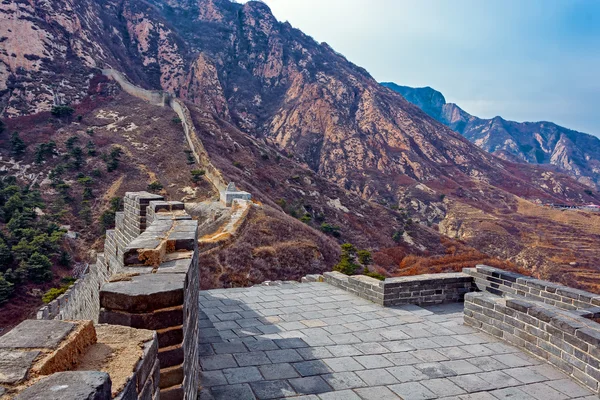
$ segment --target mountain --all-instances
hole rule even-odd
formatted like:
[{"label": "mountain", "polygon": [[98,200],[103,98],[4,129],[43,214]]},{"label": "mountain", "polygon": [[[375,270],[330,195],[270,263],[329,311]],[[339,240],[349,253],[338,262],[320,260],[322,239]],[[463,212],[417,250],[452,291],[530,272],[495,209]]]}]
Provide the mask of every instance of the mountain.
[{"label": "mountain", "polygon": [[381,84],[402,95],[407,100],[420,108],[429,115],[462,135],[481,148],[501,158],[515,162],[554,166],[573,176],[580,182],[595,188],[600,187],[600,139],[594,136],[565,128],[550,122],[518,122],[504,120],[501,116],[490,119],[483,119],[470,115],[455,104],[446,102],[443,94],[429,87],[415,88],[388,83]]},{"label": "mountain", "polygon": [[[206,252],[202,256],[204,287],[247,285],[266,279],[296,279],[300,274],[329,269],[336,263],[340,244],[348,242],[373,252],[373,271],[389,275],[417,271],[459,269],[492,256],[502,258],[503,265],[525,267],[543,276],[558,271],[569,277],[569,265],[575,254],[582,270],[594,271],[600,238],[583,224],[569,233],[569,238],[590,234],[588,246],[579,252],[575,240],[556,241],[552,217],[539,212],[542,203],[589,203],[599,195],[565,174],[540,166],[513,163],[486,152],[373,79],[366,70],[351,63],[325,43],[319,43],[287,23],[278,22],[264,3],[251,1],[243,4],[222,0],[47,0],[43,2],[19,0],[0,3],[0,103],[6,130],[0,136],[0,164],[26,184],[36,184],[49,205],[68,187],[75,187],[62,213],[51,213],[63,223],[70,221],[81,233],[81,249],[87,249],[99,232],[97,227],[82,223],[83,186],[88,175],[94,176],[92,216],[95,220],[111,209],[110,198],[150,185],[172,199],[196,203],[198,214],[210,230],[227,212],[210,206],[217,194],[211,180],[192,181],[191,171],[202,168],[226,182],[235,181],[241,189],[251,192],[257,202],[241,222],[228,224],[239,230],[218,244],[206,231]],[[180,118],[166,108],[137,100],[146,94],[141,88],[161,91],[182,100],[191,113],[185,127],[196,126],[190,141],[203,149],[199,160],[191,160]],[[127,94],[102,72],[108,69],[120,71],[132,82]],[[79,164],[73,162],[74,142],[83,145],[90,140],[98,150],[97,156],[78,152]],[[18,130],[28,148],[24,155],[11,154],[13,132]],[[115,145],[122,150],[121,164],[110,172]],[[54,140],[57,151],[44,159],[49,140]],[[535,237],[535,226],[543,224],[546,231]],[[566,226],[574,214],[561,214]],[[57,182],[57,170],[63,169],[62,183]],[[72,116],[59,115],[71,105]]]}]

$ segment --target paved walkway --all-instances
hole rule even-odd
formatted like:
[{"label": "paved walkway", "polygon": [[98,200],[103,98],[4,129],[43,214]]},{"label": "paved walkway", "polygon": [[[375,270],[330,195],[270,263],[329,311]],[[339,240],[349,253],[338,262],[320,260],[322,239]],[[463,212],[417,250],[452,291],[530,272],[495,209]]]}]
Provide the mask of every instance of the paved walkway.
[{"label": "paved walkway", "polygon": [[415,306],[384,308],[323,283],[304,283],[236,289],[201,291],[200,302],[202,311],[200,348],[202,372],[200,400],[230,400],[292,398],[301,399],[383,400],[388,399],[509,399],[528,400],[599,399],[552,367],[512,347],[462,324],[462,304],[454,304],[423,309]]}]

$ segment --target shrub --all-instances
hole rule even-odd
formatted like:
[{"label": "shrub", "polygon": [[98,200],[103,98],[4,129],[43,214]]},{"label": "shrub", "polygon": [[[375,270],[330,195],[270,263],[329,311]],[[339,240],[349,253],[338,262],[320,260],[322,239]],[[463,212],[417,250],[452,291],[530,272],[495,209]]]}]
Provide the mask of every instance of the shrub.
[{"label": "shrub", "polygon": [[51,110],[51,114],[56,117],[60,118],[64,117],[68,117],[72,115],[73,114],[75,110],[71,107],[67,106],[54,106]]},{"label": "shrub", "polygon": [[302,217],[299,218],[300,221],[307,224],[310,223],[310,222],[312,219],[311,215],[309,213],[305,213]]},{"label": "shrub", "polygon": [[52,272],[51,270],[52,264],[48,257],[37,252],[32,254],[28,261],[21,261],[22,266],[27,272],[30,280],[35,283],[40,283],[50,281],[52,278]]},{"label": "shrub", "polygon": [[367,266],[371,264],[372,260],[371,252],[370,252],[366,250],[359,250],[357,253],[358,259],[361,264],[366,267]]},{"label": "shrub", "polygon": [[337,226],[332,225],[328,223],[322,223],[320,227],[320,230],[325,233],[335,237],[337,238],[340,237],[340,228]]},{"label": "shrub", "polygon": [[593,191],[589,189],[585,189],[584,192],[586,194],[590,196],[593,196]]},{"label": "shrub", "polygon": [[180,124],[182,123],[182,120],[178,117],[173,117],[172,120],[173,123]]},{"label": "shrub", "polygon": [[157,192],[163,189],[164,188],[162,184],[158,181],[154,181],[147,186],[147,190],[151,192]]},{"label": "shrub", "polygon": [[243,166],[240,162],[236,161],[233,161],[232,165],[237,168],[242,169],[243,167]]},{"label": "shrub", "polygon": [[184,152],[186,153],[187,159],[187,163],[188,165],[192,165],[196,163],[196,161],[191,150],[185,150]]},{"label": "shrub", "polygon": [[18,132],[14,132],[11,136],[10,140],[11,150],[13,155],[18,156],[19,156],[25,153],[26,145],[22,139],[20,137]]},{"label": "shrub", "polygon": [[360,266],[355,263],[356,257],[356,248],[352,244],[346,243],[341,246],[342,252],[339,263],[334,266],[334,271],[337,271],[347,275],[353,275]]},{"label": "shrub", "polygon": [[383,281],[387,278],[385,276],[376,272],[366,272],[364,275],[377,279],[381,281]]},{"label": "shrub", "polygon": [[401,241],[404,234],[404,231],[401,230],[393,232],[392,237],[393,240],[397,243]]},{"label": "shrub", "polygon": [[5,125],[3,121],[0,120],[0,134],[2,134],[3,133],[5,129]]},{"label": "shrub", "polygon": [[46,304],[50,303],[68,290],[68,287],[64,286],[60,288],[52,288],[47,291],[42,297],[42,301]]},{"label": "shrub", "polygon": [[200,182],[202,179],[202,178],[206,173],[206,171],[204,170],[200,170],[196,169],[191,171],[192,179],[193,182],[196,183]]},{"label": "shrub", "polygon": [[6,302],[10,297],[13,293],[14,289],[14,284],[10,282],[5,278],[3,274],[0,273],[0,305]]}]

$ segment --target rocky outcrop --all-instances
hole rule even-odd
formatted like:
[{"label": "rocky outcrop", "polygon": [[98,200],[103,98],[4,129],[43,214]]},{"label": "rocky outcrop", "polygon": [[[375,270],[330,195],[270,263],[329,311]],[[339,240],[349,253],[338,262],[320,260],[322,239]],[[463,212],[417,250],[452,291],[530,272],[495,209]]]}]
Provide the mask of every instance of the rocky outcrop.
[{"label": "rocky outcrop", "polygon": [[470,115],[455,104],[446,103],[442,94],[430,88],[413,88],[384,82],[383,85],[401,94],[410,102],[422,109],[427,114],[461,134],[479,147],[503,159],[516,162],[554,166],[576,178],[580,182],[594,188],[600,188],[600,138],[565,128],[550,122],[517,122],[504,120],[503,118],[483,119]]}]

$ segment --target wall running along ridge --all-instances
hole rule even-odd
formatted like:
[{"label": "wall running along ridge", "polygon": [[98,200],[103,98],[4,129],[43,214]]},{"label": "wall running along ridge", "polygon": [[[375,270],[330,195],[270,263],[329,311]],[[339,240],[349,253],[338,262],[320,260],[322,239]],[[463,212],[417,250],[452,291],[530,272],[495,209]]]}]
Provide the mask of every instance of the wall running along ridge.
[{"label": "wall running along ridge", "polygon": [[178,99],[163,91],[152,91],[141,88],[132,84],[125,75],[118,71],[111,69],[103,69],[102,73],[116,81],[126,93],[146,101],[154,105],[163,107],[167,105],[172,108],[181,121],[188,144],[195,158],[198,165],[205,169],[206,173],[205,175],[219,193],[225,190],[227,186],[218,169],[213,166],[207,153],[201,141],[188,108],[182,100]]}]

